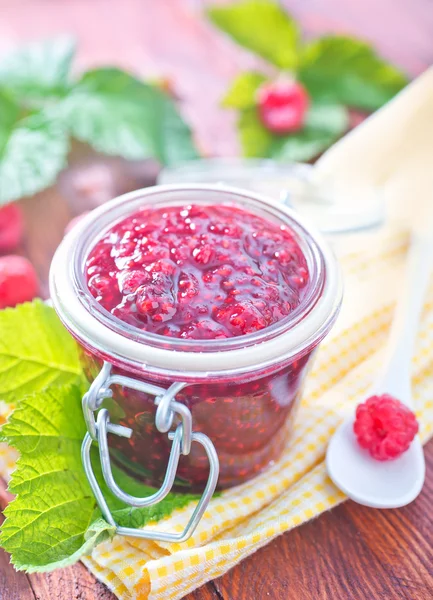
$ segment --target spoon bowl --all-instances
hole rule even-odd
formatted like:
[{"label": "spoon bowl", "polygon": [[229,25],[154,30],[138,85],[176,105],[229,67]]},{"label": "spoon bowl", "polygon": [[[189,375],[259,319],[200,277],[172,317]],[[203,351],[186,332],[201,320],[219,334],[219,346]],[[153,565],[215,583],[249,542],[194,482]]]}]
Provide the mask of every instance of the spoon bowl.
[{"label": "spoon bowl", "polygon": [[420,494],[425,478],[425,465],[422,446],[418,435],[413,441],[408,450],[399,457],[393,460],[383,462],[372,459],[368,451],[360,447],[353,430],[354,419],[352,415],[338,428],[329,445],[326,458],[326,464],[328,472],[335,485],[353,500],[363,505],[376,508],[396,508],[404,506],[411,502]]}]

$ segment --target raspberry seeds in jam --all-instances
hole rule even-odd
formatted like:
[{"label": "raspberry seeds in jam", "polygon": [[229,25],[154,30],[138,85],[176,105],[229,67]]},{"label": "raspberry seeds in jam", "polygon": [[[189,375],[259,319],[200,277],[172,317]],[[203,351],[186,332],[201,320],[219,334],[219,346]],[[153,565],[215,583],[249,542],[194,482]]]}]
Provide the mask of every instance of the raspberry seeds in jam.
[{"label": "raspberry seeds in jam", "polygon": [[109,229],[91,250],[86,263],[86,273],[89,290],[98,302],[113,315],[126,323],[155,334],[185,339],[211,339],[228,338],[252,333],[265,328],[287,317],[301,303],[309,276],[306,260],[290,228],[284,225],[275,223],[236,206],[224,205],[197,205],[184,206],[146,207],[129,216]]}]

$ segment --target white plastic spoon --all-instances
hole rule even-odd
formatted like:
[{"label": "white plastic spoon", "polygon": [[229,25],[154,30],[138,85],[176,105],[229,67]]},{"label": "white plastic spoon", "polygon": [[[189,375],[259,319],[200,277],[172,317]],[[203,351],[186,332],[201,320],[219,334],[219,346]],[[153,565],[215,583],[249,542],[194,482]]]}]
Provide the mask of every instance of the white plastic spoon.
[{"label": "white plastic spoon", "polygon": [[[414,439],[409,449],[399,457],[393,460],[382,462],[373,459],[368,452],[360,447],[353,431],[354,416],[352,415],[336,431],[328,447],[326,459],[328,474],[337,487],[353,500],[360,504],[377,508],[395,508],[403,506],[414,500],[421,491],[425,477],[425,465],[423,451],[419,436]],[[428,225],[414,231],[407,261],[406,273],[399,287],[399,296],[392,327],[386,351],[383,372],[367,397],[374,394],[389,393],[413,410],[413,405],[411,385],[411,360],[424,298],[430,278],[433,253],[433,227],[428,226],[431,221],[428,218]]]}]

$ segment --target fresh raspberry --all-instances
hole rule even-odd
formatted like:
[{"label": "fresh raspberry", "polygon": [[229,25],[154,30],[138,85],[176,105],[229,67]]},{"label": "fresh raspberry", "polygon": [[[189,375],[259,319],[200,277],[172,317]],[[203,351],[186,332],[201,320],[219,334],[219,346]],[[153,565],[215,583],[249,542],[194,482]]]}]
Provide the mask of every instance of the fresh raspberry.
[{"label": "fresh raspberry", "polygon": [[372,457],[377,460],[384,461],[396,458],[407,450],[418,431],[418,424],[414,413],[392,395],[384,394],[380,396],[372,396],[358,406],[356,412],[356,417],[354,425],[354,431],[360,446],[368,450]]},{"label": "fresh raspberry", "polygon": [[13,307],[21,303],[32,300],[38,294],[38,282],[35,270],[32,265],[26,258],[15,255],[0,256],[0,310],[9,307]]},{"label": "fresh raspberry", "polygon": [[13,203],[0,208],[0,252],[6,252],[17,249],[21,241],[24,228],[22,210],[17,204]]},{"label": "fresh raspberry", "polygon": [[260,119],[266,129],[277,135],[283,135],[299,131],[304,125],[309,103],[309,97],[307,91],[300,83],[288,78],[281,78],[277,80],[263,85],[258,89],[258,111]]}]

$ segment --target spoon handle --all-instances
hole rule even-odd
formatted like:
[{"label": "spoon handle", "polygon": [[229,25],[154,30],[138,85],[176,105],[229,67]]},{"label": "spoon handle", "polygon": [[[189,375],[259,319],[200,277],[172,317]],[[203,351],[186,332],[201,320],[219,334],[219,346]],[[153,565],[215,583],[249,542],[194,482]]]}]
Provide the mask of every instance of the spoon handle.
[{"label": "spoon handle", "polygon": [[390,335],[387,345],[383,371],[378,383],[375,387],[375,393],[388,393],[395,396],[408,406],[412,406],[411,379],[411,371],[410,367],[420,319],[426,293],[430,280],[433,255],[433,227],[428,226],[414,230],[408,254],[405,272],[399,286],[399,292]]}]

